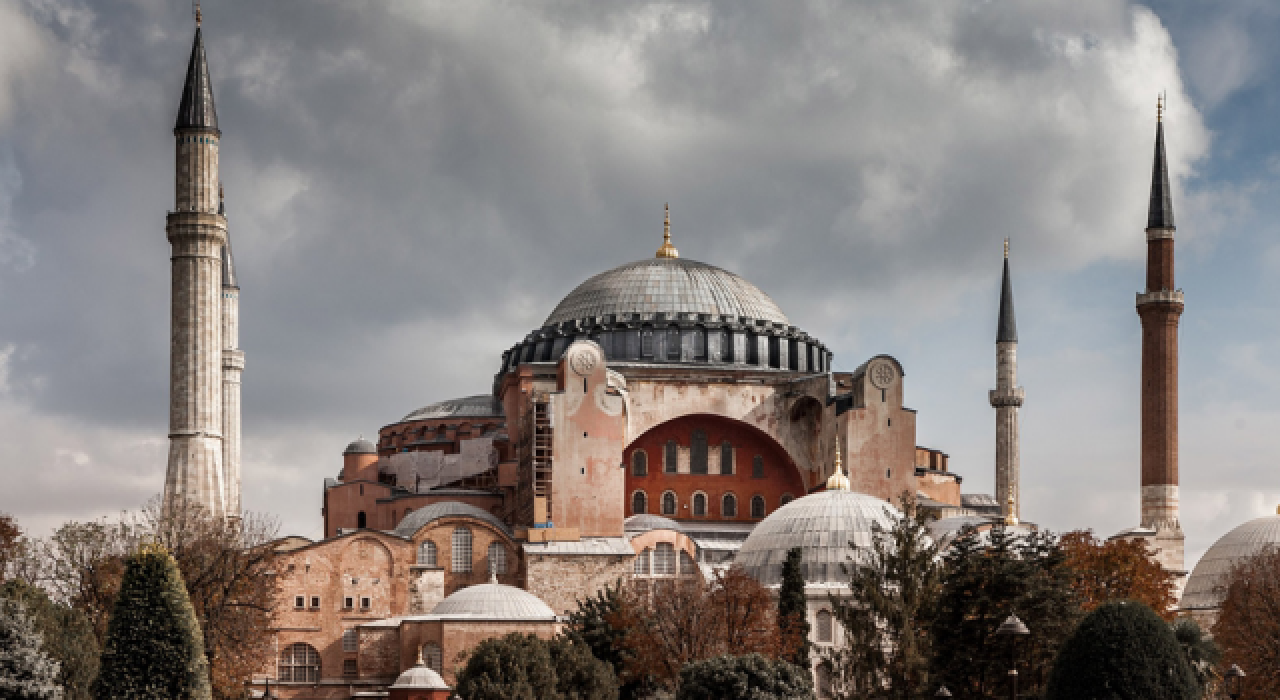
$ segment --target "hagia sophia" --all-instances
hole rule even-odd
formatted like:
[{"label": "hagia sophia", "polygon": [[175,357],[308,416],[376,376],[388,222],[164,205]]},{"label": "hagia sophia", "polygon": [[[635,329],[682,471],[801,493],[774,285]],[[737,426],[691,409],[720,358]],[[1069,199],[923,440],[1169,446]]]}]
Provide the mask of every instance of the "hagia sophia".
[{"label": "hagia sophia", "polygon": [[[323,539],[283,538],[275,658],[263,660],[263,678],[253,691],[286,698],[445,697],[461,654],[483,639],[517,630],[552,637],[579,600],[615,582],[702,577],[735,563],[766,586],[778,586],[782,559],[791,547],[803,548],[812,640],[817,648],[840,643],[828,596],[839,591],[849,547],[869,544],[874,523],[887,523],[904,493],[936,517],[933,533],[942,540],[965,525],[1021,524],[1018,410],[1026,397],[1017,380],[1017,334],[1008,246],[1004,251],[993,391],[996,494],[965,493],[944,449],[917,445],[915,409],[909,407],[905,367],[891,355],[874,355],[850,372],[833,371],[833,352],[801,328],[764,291],[731,271],[679,256],[668,211],[656,254],[598,273],[572,289],[537,328],[494,353],[494,380],[475,395],[432,403],[383,426],[375,439],[351,441],[323,485]],[[166,229],[173,248],[170,451],[164,498],[193,500],[220,516],[240,511],[240,376],[245,363],[237,332],[240,299],[219,177],[219,130],[201,32],[197,26],[176,124],[176,201]],[[1173,281],[1174,226],[1162,122],[1158,121],[1148,224],[1148,275],[1136,303],[1143,330],[1141,512],[1138,525],[1115,536],[1146,539],[1166,568],[1185,576],[1178,496],[1177,429],[1177,331],[1185,300]],[[1183,607],[1212,614],[1222,573],[1248,548],[1280,540],[1280,515],[1244,525],[1208,552],[1187,581]]]}]

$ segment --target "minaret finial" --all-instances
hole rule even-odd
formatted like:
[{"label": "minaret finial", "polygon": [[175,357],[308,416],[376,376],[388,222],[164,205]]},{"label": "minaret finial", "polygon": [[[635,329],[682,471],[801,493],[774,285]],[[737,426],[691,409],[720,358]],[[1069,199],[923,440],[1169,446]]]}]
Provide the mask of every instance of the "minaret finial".
[{"label": "minaret finial", "polygon": [[1164,97],[1163,93],[1158,96],[1157,103],[1157,121],[1161,123],[1164,107]]},{"label": "minaret finial", "polygon": [[663,207],[665,212],[664,219],[664,241],[662,245],[658,250],[656,254],[656,258],[679,258],[678,250],[674,247],[671,241],[669,207],[669,203]]},{"label": "minaret finial", "polygon": [[202,16],[200,4],[200,0],[194,0],[194,11],[196,26],[200,27],[202,23]]},{"label": "minaret finial", "polygon": [[416,665],[419,666],[425,666],[425,662],[423,652],[423,645],[418,645],[418,651]]},{"label": "minaret finial", "polygon": [[1007,526],[1014,526],[1019,524],[1019,520],[1016,513],[1014,496],[1010,495],[1007,500],[1008,508],[1004,520],[1004,524]]},{"label": "minaret finial", "polygon": [[827,490],[851,490],[849,479],[845,475],[843,471],[839,436],[836,437],[834,460],[834,471],[827,481]]},{"label": "minaret finial", "polygon": [[1006,237],[1004,240],[1004,259],[1008,260],[1009,256],[1009,238]]}]

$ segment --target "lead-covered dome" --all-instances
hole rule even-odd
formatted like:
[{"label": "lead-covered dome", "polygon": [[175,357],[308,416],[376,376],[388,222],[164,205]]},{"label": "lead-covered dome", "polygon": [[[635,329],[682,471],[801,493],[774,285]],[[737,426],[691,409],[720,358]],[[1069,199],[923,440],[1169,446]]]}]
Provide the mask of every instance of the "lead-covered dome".
[{"label": "lead-covered dome", "polygon": [[650,315],[662,312],[673,318],[678,314],[704,314],[767,321],[787,326],[790,322],[775,302],[759,288],[735,274],[708,264],[681,258],[655,258],[632,262],[596,275],[582,283],[565,297],[546,319],[544,326],[607,315],[626,316],[633,314]]},{"label": "lead-covered dome", "polygon": [[523,589],[494,582],[464,587],[439,602],[431,612],[432,616],[455,619],[494,620],[555,621],[556,615],[541,599]]},{"label": "lead-covered dome", "polygon": [[1228,576],[1235,565],[1271,547],[1280,547],[1280,514],[1261,517],[1242,524],[1223,536],[1206,551],[1194,568],[1184,590],[1179,606],[1186,610],[1209,610],[1219,608],[1223,599]]},{"label": "lead-covered dome", "polygon": [[494,396],[486,394],[447,400],[434,403],[416,410],[405,416],[401,422],[437,419],[485,418],[504,418],[504,409],[501,403]]},{"label": "lead-covered dome", "polygon": [[780,584],[782,565],[790,548],[800,547],[803,553],[802,571],[807,584],[844,583],[849,579],[840,569],[854,553],[849,544],[863,549],[871,545],[875,523],[888,530],[900,512],[888,502],[866,494],[844,490],[829,490],[802,497],[780,508],[756,525],[733,560],[764,586]]}]

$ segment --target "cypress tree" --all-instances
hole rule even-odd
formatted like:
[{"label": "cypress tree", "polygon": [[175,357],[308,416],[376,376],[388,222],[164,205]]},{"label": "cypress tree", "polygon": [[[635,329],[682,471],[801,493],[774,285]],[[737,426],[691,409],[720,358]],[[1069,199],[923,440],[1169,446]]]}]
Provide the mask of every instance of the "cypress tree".
[{"label": "cypress tree", "polygon": [[782,567],[782,576],[778,602],[778,620],[784,639],[792,645],[783,656],[789,662],[804,669],[810,669],[810,644],[809,639],[810,627],[807,616],[807,602],[805,592],[805,582],[802,567],[803,554],[801,547],[794,547],[788,551]]},{"label": "cypress tree", "polygon": [[1200,686],[1171,626],[1145,604],[1133,600],[1105,603],[1085,618],[1063,646],[1055,662],[1048,684],[1047,700],[1069,700],[1080,698],[1099,700],[1196,700],[1201,697]]},{"label": "cypress tree", "polygon": [[211,700],[209,671],[199,624],[176,563],[166,549],[155,544],[144,546],[128,560],[122,584],[109,621],[98,677],[93,686],[94,697],[100,700],[142,699]]}]

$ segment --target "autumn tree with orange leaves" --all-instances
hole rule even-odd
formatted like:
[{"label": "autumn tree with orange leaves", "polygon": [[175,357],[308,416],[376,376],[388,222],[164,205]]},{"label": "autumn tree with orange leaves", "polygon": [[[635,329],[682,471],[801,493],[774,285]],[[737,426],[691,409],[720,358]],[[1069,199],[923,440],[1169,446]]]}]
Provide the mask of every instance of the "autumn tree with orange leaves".
[{"label": "autumn tree with orange leaves", "polygon": [[623,642],[627,648],[627,661],[622,680],[649,679],[670,691],[675,687],[684,664],[726,654],[738,655],[756,653],[776,659],[794,644],[780,633],[776,618],[776,607],[767,590],[738,566],[717,573],[709,583],[694,577],[652,581],[623,590],[618,608],[609,621],[614,628],[629,630]]},{"label": "autumn tree with orange leaves", "polygon": [[1133,600],[1145,603],[1168,621],[1175,619],[1175,577],[1154,559],[1155,553],[1141,540],[1099,540],[1091,531],[1083,530],[1066,533],[1060,539],[1060,546],[1066,558],[1066,565],[1073,573],[1072,586],[1076,593],[1082,609],[1087,613],[1107,602],[1117,600]]},{"label": "autumn tree with orange leaves", "polygon": [[1280,697],[1280,550],[1272,548],[1239,563],[1227,577],[1224,598],[1216,624],[1212,628],[1214,639],[1223,650],[1222,669],[1236,664],[1248,674],[1243,685],[1241,699],[1246,700],[1260,700]]}]

